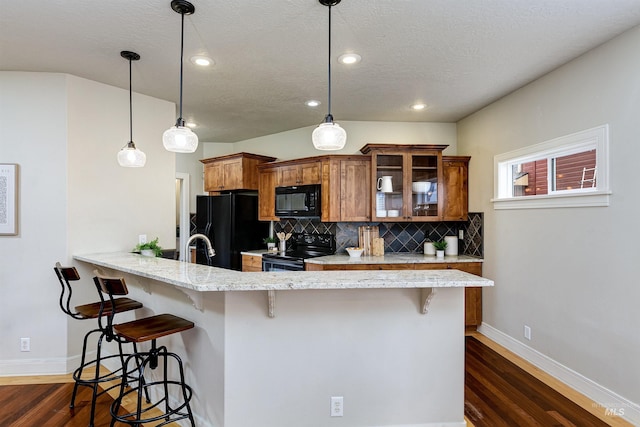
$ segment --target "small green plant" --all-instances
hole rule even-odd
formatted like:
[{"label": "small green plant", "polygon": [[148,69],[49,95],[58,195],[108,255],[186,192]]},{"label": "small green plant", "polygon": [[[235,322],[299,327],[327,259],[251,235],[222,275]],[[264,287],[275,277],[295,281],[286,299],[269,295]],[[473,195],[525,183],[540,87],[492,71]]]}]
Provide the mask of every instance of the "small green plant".
[{"label": "small green plant", "polygon": [[445,250],[447,246],[447,242],[445,241],[435,241],[434,243],[433,241],[433,246],[434,246],[436,250]]},{"label": "small green plant", "polygon": [[156,237],[155,239],[148,242],[136,245],[134,249],[132,250],[135,252],[140,252],[143,250],[153,250],[156,257],[158,257],[162,255],[162,247],[158,245],[158,238]]},{"label": "small green plant", "polygon": [[263,241],[265,244],[272,243],[276,243],[276,239],[273,237],[267,237],[263,239]]}]

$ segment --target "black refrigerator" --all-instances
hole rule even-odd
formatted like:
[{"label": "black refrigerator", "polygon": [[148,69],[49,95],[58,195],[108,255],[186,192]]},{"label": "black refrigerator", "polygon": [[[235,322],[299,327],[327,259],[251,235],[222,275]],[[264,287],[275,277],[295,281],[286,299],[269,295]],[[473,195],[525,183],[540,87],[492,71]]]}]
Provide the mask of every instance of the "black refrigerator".
[{"label": "black refrigerator", "polygon": [[201,264],[236,270],[241,270],[241,251],[260,249],[264,247],[263,240],[269,234],[269,222],[258,222],[258,196],[253,194],[236,194],[232,193],[212,196],[197,196],[196,223],[196,233],[201,233],[209,237],[217,254],[209,260],[205,245],[201,238],[196,240],[196,263]]}]

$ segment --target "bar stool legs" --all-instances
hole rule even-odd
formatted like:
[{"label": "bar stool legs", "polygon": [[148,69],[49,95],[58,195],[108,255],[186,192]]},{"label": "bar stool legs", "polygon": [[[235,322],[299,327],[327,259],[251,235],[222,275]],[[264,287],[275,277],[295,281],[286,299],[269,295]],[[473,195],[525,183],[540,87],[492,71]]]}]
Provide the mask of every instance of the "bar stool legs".
[{"label": "bar stool legs", "polygon": [[[74,371],[73,376],[75,382],[69,407],[73,410],[75,406],[75,400],[79,386],[84,386],[92,388],[92,397],[89,427],[93,427],[97,397],[111,389],[121,385],[117,383],[109,387],[105,384],[110,381],[121,381],[128,382],[137,381],[136,377],[132,376],[135,372],[123,371],[125,356],[121,342],[118,342],[118,354],[102,357],[102,344],[105,337],[111,342],[111,337],[106,336],[106,330],[101,323],[103,317],[109,316],[113,319],[114,314],[135,310],[143,306],[140,302],[127,298],[116,298],[105,302],[98,287],[97,290],[101,301],[72,307],[71,303],[73,294],[72,282],[80,281],[80,276],[75,267],[64,267],[59,262],[53,267],[61,287],[59,301],[60,309],[71,318],[79,320],[98,319],[98,328],[90,331],[85,334],[83,341],[80,366]],[[95,359],[88,361],[87,356],[88,341],[94,334],[98,334]],[[103,362],[109,359],[117,360],[119,368],[111,373],[103,369]],[[95,374],[87,376],[85,370],[95,369]],[[133,352],[138,352],[133,342]],[[99,390],[99,386],[104,386],[102,391]]]},{"label": "bar stool legs", "polygon": [[[75,382],[71,399],[70,408],[74,410],[75,404],[75,400],[79,386],[91,387],[92,391],[91,409],[88,427],[93,427],[96,407],[96,401],[99,396],[113,389],[118,388],[122,385],[127,386],[136,381],[144,381],[143,377],[138,376],[139,370],[136,365],[130,369],[125,365],[125,357],[130,356],[124,352],[122,341],[118,341],[118,354],[102,357],[102,344],[106,334],[101,329],[96,329],[88,332],[85,336],[83,344],[83,349],[80,366],[73,372],[73,378]],[[95,359],[86,362],[86,352],[87,342],[93,333],[100,333],[96,347],[96,354]],[[120,367],[113,371],[108,370],[103,366],[103,362],[109,359],[119,359],[118,364]],[[86,371],[90,371],[92,367],[95,371],[91,377],[86,375]],[[150,398],[146,389],[144,389],[146,401],[150,403]],[[135,343],[131,343],[133,348],[133,354],[137,353],[137,348]],[[110,381],[114,383],[109,385]]]},{"label": "bar stool legs", "polygon": [[[190,404],[192,389],[185,383],[183,364],[178,354],[169,352],[165,346],[157,346],[156,339],[191,329],[195,326],[193,322],[170,314],[161,314],[118,324],[113,323],[114,312],[107,317],[106,328],[106,336],[122,343],[136,343],[151,342],[151,348],[145,352],[136,351],[127,356],[123,364],[123,375],[136,369],[138,379],[136,388],[127,389],[125,381],[120,383],[120,393],[111,406],[112,427],[118,422],[138,427],[144,424],[162,421],[154,427],[164,426],[179,420],[188,419],[192,427],[196,427]],[[129,294],[123,277],[102,277],[96,272],[95,282],[101,292],[107,294],[112,304],[115,296],[121,296]],[[135,400],[135,411],[121,414],[125,400]],[[162,369],[161,378],[145,377],[149,370],[153,371],[157,368],[162,360]],[[156,402],[146,406],[142,404],[142,394],[156,398],[160,395]],[[178,375],[177,380],[171,378],[169,359],[177,365]],[[134,399],[133,393],[137,393]]]},{"label": "bar stool legs", "polygon": [[[118,422],[135,426],[165,420],[155,426],[163,426],[182,419],[188,419],[193,427],[195,427],[195,423],[189,402],[192,396],[192,389],[185,381],[182,361],[178,355],[167,351],[165,346],[157,347],[155,338],[149,351],[130,355],[124,363],[126,370],[133,361],[138,364],[139,377],[143,379],[146,369],[155,370],[158,366],[158,362],[162,360],[162,378],[154,381],[148,380],[138,383],[138,388],[131,388],[127,390],[124,384],[121,385],[119,395],[114,401],[111,407],[112,427]],[[168,379],[170,358],[174,361],[178,370],[178,380],[173,380]],[[122,408],[123,401],[130,400],[135,400],[135,411],[123,413]],[[155,403],[148,405],[143,405],[143,393],[148,394],[154,394]]]}]

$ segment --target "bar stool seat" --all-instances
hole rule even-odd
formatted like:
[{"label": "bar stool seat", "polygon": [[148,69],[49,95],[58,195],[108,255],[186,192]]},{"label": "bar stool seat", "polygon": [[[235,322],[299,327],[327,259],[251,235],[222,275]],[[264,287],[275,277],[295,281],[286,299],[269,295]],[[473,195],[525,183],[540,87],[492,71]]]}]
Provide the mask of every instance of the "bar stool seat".
[{"label": "bar stool seat", "polygon": [[[89,427],[93,427],[96,402],[97,397],[120,385],[119,381],[133,381],[137,379],[130,373],[126,374],[123,370],[125,356],[127,356],[123,351],[122,344],[118,343],[119,354],[103,356],[101,349],[102,343],[105,336],[103,329],[98,324],[98,328],[89,331],[84,335],[80,366],[73,373],[73,378],[75,382],[70,404],[72,410],[75,406],[75,400],[79,386],[84,386],[92,388],[92,397]],[[142,303],[126,297],[118,298],[105,304],[101,301],[76,306],[71,310],[71,303],[73,291],[71,282],[80,281],[80,276],[75,267],[63,267],[58,261],[54,268],[61,286],[61,292],[59,300],[59,305],[63,312],[72,318],[79,320],[96,319],[105,316],[135,310],[143,307]],[[94,334],[98,334],[96,349],[96,359],[87,360],[87,347],[89,338]],[[101,369],[103,362],[109,359],[117,359],[120,367],[112,371]],[[101,392],[99,386],[115,380],[114,385],[102,387]],[[84,371],[90,371],[95,370],[89,377]],[[133,352],[136,352],[135,343]]]},{"label": "bar stool seat", "polygon": [[[97,302],[76,306],[75,311],[85,319],[94,319],[99,317],[101,305],[101,302]],[[142,308],[143,304],[135,300],[124,297],[115,299],[115,312],[120,313],[137,309]],[[102,315],[105,316],[109,315],[113,309],[110,300],[105,306]]]},{"label": "bar stool seat", "polygon": [[[140,343],[151,341],[151,348],[147,351],[139,351],[128,356],[124,363],[124,368],[128,373],[130,364],[135,363],[130,369],[138,369],[138,387],[127,389],[125,382],[121,383],[120,392],[111,406],[112,421],[111,426],[118,422],[135,426],[162,421],[158,426],[169,424],[182,419],[188,419],[193,427],[195,423],[189,402],[192,396],[192,388],[185,383],[182,360],[177,354],[169,352],[166,347],[157,345],[157,339],[191,329],[195,326],[193,322],[171,314],[160,314],[119,324],[112,323],[113,315],[109,316],[107,324],[111,330],[107,333],[120,342]],[[102,276],[96,273],[96,282],[102,292],[108,295],[110,301],[115,301],[114,295],[126,295],[128,292],[124,278]],[[163,363],[162,378],[145,378],[145,369],[157,369],[160,358]],[[130,401],[130,395],[136,403],[135,411],[123,413],[123,401]],[[160,398],[154,403],[144,406],[142,400],[143,393],[148,397],[160,394]],[[169,360],[173,360],[178,371],[178,379],[170,379]]]},{"label": "bar stool seat", "polygon": [[194,323],[185,319],[176,316],[171,314],[162,314],[119,324],[113,326],[115,333],[128,341],[140,343],[141,342],[152,340],[168,335],[184,331],[194,327]]}]

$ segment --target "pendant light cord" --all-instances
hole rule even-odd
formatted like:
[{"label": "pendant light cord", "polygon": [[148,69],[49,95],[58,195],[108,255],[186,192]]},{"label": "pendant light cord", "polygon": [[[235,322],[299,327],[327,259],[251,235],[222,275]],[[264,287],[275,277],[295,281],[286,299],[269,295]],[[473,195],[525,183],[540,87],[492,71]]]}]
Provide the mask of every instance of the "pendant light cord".
[{"label": "pendant light cord", "polygon": [[180,89],[179,100],[180,104],[179,109],[179,115],[178,122],[175,126],[184,126],[184,121],[182,117],[183,89],[183,61],[184,39],[184,13],[181,13],[181,38],[180,57],[181,55],[180,62]]},{"label": "pendant light cord", "polygon": [[130,119],[130,139],[131,143],[133,141],[132,134],[132,60],[133,59],[129,58],[129,89]]},{"label": "pendant light cord", "polygon": [[[329,17],[328,52],[328,112],[327,119],[333,120],[331,113],[331,9],[331,5],[328,6],[329,12]],[[330,120],[325,120],[328,121]]]}]

